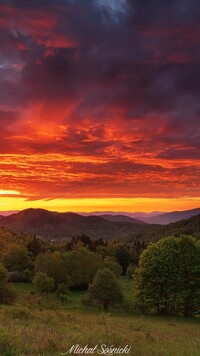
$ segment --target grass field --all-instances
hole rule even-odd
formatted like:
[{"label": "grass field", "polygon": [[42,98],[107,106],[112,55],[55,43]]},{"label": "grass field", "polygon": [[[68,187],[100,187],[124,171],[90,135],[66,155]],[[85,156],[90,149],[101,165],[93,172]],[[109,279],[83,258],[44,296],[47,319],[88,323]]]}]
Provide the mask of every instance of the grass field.
[{"label": "grass field", "polygon": [[[36,297],[30,295],[30,291],[34,288],[28,284],[16,284],[15,287],[17,289],[19,297],[15,305],[0,307],[0,355],[4,356],[13,355],[59,355],[66,352],[73,344],[88,345],[92,347],[103,344],[119,346],[131,345],[132,349],[129,355],[134,356],[166,355],[173,356],[179,355],[190,356],[200,356],[200,320],[196,319],[191,319],[148,316],[137,315],[132,312],[126,312],[121,308],[114,309],[105,315],[101,309],[90,307],[86,308],[81,301],[87,294],[84,292],[71,292],[69,296],[69,302],[66,304],[61,304],[53,294],[38,301]],[[134,290],[132,282],[124,278],[121,282],[125,297],[125,302],[131,302],[134,297]]]}]

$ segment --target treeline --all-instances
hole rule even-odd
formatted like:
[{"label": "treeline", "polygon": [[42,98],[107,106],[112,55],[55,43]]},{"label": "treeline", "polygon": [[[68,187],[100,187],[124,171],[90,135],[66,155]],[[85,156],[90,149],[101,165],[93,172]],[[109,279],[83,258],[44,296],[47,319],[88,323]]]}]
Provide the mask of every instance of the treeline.
[{"label": "treeline", "polygon": [[[121,289],[118,280],[121,275],[126,275],[132,277],[133,272],[138,259],[138,250],[125,244],[120,244],[116,242],[104,242],[101,238],[93,242],[88,236],[82,235],[73,239],[70,243],[55,245],[30,236],[21,239],[19,244],[17,244],[16,237],[9,232],[9,239],[7,238],[7,248],[1,249],[1,261],[3,273],[7,270],[8,279],[4,285],[4,292],[6,289],[11,296],[6,300],[10,302],[12,292],[8,287],[8,282],[16,283],[21,282],[33,283],[41,295],[47,294],[54,289],[62,301],[67,299],[68,290],[88,290],[88,295],[93,295],[102,304],[105,310],[112,304],[119,302],[123,299]],[[5,229],[1,235],[1,241],[8,233]],[[102,285],[103,292],[99,294],[99,289]],[[90,303],[90,297],[88,302]]]},{"label": "treeline", "polygon": [[55,244],[41,240],[36,237],[26,236],[18,236],[4,229],[0,233],[0,243],[2,243],[0,251],[0,258],[1,262],[8,272],[9,281],[14,282],[31,282],[37,272],[42,272],[53,278],[56,286],[62,283],[66,283],[69,288],[86,289],[91,282],[97,270],[105,267],[112,271],[116,276],[125,275],[130,264],[130,269],[137,264],[140,252],[144,245],[141,246],[137,244],[133,247],[121,243],[103,241],[103,239],[91,240],[88,236],[84,235],[74,238],[69,242],[62,244]]},{"label": "treeline", "polygon": [[83,235],[72,239],[70,243],[55,245],[31,236],[21,236],[17,245],[16,236],[3,229],[0,235],[0,243],[6,235],[8,244],[2,244],[0,266],[0,302],[11,302],[14,298],[13,290],[9,286],[9,282],[32,282],[41,295],[46,294],[54,290],[63,303],[67,300],[69,290],[88,290],[88,297],[85,302],[92,306],[94,300],[102,305],[105,311],[110,305],[122,302],[123,296],[119,282],[119,277],[125,275],[129,278],[134,278],[137,295],[136,309],[146,313],[154,313],[170,315],[181,315],[190,316],[199,315],[200,309],[200,242],[191,236],[181,235],[162,238],[159,242],[147,244],[143,241],[135,241],[130,245],[116,242],[105,242],[101,239],[93,241],[87,236]]}]

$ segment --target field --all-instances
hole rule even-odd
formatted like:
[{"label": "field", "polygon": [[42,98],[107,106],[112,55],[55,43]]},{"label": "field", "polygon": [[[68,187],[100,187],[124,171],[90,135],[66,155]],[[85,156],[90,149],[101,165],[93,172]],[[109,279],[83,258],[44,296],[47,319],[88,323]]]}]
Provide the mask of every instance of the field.
[{"label": "field", "polygon": [[[31,296],[30,293],[33,288],[30,284],[16,284],[15,287],[17,289],[19,297],[15,305],[9,306],[0,306],[0,355],[6,356],[17,355],[60,355],[67,352],[73,344],[88,345],[93,348],[96,345],[106,344],[108,346],[126,346],[127,344],[131,346],[130,356],[165,355],[173,356],[177,355],[196,356],[200,355],[200,320],[195,319],[172,318],[168,317],[164,318],[152,316],[139,315],[124,308],[120,307],[112,310],[105,315],[100,308],[92,307],[86,307],[81,301],[85,296],[86,292],[70,292],[68,304],[62,304],[56,298],[54,294],[37,301],[38,296]],[[125,306],[130,304],[134,299],[132,282],[124,278],[121,282],[125,296]]]}]

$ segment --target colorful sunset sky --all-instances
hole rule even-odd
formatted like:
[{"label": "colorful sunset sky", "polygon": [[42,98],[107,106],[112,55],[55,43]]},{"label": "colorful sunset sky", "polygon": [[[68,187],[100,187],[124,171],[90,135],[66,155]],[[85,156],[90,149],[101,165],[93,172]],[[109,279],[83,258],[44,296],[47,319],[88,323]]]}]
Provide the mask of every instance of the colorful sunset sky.
[{"label": "colorful sunset sky", "polygon": [[123,211],[184,210],[200,206],[200,2],[196,0],[67,0],[0,0],[0,188],[0,211],[37,207],[60,211],[83,211],[104,210]]}]

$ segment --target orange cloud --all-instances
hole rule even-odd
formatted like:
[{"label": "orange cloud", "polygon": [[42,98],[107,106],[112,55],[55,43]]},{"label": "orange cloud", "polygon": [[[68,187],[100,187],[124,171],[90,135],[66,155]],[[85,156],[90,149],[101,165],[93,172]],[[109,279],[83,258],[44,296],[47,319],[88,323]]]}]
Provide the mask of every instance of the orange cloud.
[{"label": "orange cloud", "polygon": [[[179,16],[174,16],[174,8],[170,3],[163,6],[149,2],[144,7],[138,2],[128,2],[119,16],[118,9],[102,6],[94,0],[87,2],[80,0],[73,2],[47,0],[40,3],[36,2],[14,2],[12,6],[0,5],[1,50],[0,67],[0,122],[1,126],[0,139],[0,173],[1,191],[19,192],[12,202],[19,202],[24,207],[32,204],[44,206],[64,208],[64,202],[69,201],[76,209],[84,203],[86,208],[109,205],[116,209],[118,204],[123,204],[132,210],[130,201],[136,205],[136,198],[141,199],[143,210],[147,204],[159,202],[162,206],[168,197],[175,207],[175,199],[181,199],[185,207],[190,205],[183,199],[190,197],[194,204],[200,195],[199,177],[200,173],[200,144],[199,135],[200,89],[198,77],[200,73],[198,44],[199,34],[199,18],[191,5],[186,12],[184,6],[175,1]],[[49,200],[55,200],[50,206]]]}]

